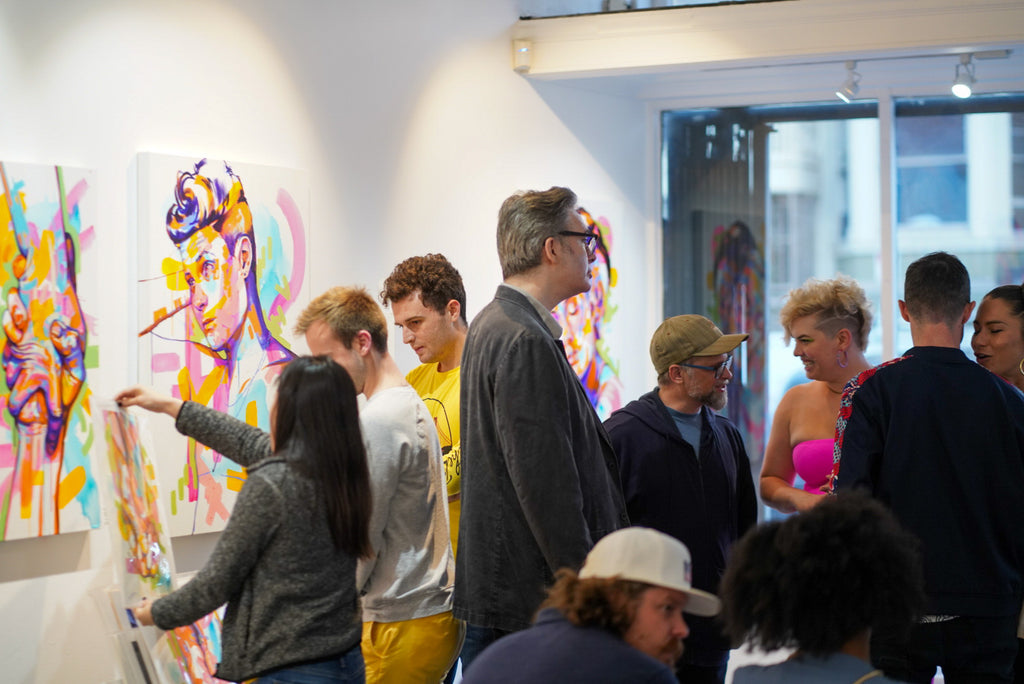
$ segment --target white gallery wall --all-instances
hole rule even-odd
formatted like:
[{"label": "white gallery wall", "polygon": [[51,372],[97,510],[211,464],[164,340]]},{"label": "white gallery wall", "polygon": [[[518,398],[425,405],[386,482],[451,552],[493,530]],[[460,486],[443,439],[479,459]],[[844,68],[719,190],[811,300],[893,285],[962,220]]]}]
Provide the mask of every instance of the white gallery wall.
[{"label": "white gallery wall", "polygon": [[[849,27],[863,37],[875,36],[880,6],[890,8],[882,36],[912,36],[916,46],[960,48],[955,33],[969,29],[983,48],[1024,27],[999,21],[995,11],[1013,12],[1019,2],[975,0],[996,18],[967,21],[956,16],[961,3],[950,0],[805,0],[671,15],[693,39],[665,36],[660,15],[636,12],[626,32],[600,18],[576,24],[518,24],[516,0],[392,0],[380,3],[333,0],[0,0],[0,160],[95,168],[97,253],[102,254],[104,279],[96,317],[102,330],[101,369],[89,376],[95,395],[104,399],[135,378],[133,162],[139,151],[192,155],[303,169],[310,173],[309,258],[312,293],[337,284],[365,284],[374,295],[394,264],[410,255],[441,251],[459,268],[466,282],[470,318],[489,300],[500,278],[493,237],[497,208],[513,190],[563,184],[574,188],[587,208],[613,221],[618,313],[607,331],[612,356],[619,358],[626,399],[654,384],[646,349],[660,309],[658,135],[657,101],[683,106],[743,103],[759,87],[753,77],[762,62],[856,58]],[[0,678],[4,683],[111,682],[121,677],[117,657],[91,592],[113,583],[110,532],[106,529],[0,544]],[[817,17],[811,6],[831,21],[797,40],[779,41],[800,19],[765,31],[764,12]],[[528,34],[537,41],[537,75],[526,79],[511,70],[511,38]],[[179,571],[201,564],[216,535],[174,542]],[[707,57],[752,68],[743,87],[698,66]],[[603,76],[617,75],[616,66],[648,67],[646,77],[628,82],[570,76],[587,71],[588,62]],[[404,370],[416,364],[415,356],[393,338],[391,347]],[[772,72],[780,90],[796,88],[792,71]],[[895,38],[882,45],[864,38],[866,46],[893,51]],[[826,65],[818,70],[830,88],[836,78]]]},{"label": "white gallery wall", "polygon": [[[95,168],[97,250],[103,261],[102,297],[94,311],[102,333],[101,369],[89,377],[98,398],[106,398],[135,379],[134,354],[134,157],[143,151],[201,156],[304,169],[310,173],[310,275],[313,294],[337,284],[365,284],[375,295],[392,266],[405,257],[434,250],[446,254],[465,276],[471,317],[489,300],[500,278],[494,243],[495,216],[502,200],[516,189],[569,185],[589,206],[614,220],[622,306],[609,333],[611,348],[622,360],[628,394],[638,394],[647,384],[646,338],[628,333],[646,328],[642,275],[647,225],[643,216],[644,108],[638,103],[550,84],[533,85],[510,69],[510,31],[518,17],[513,0],[364,3],[335,0],[275,0],[130,2],[118,0],[0,0],[0,160]],[[121,675],[116,653],[91,592],[114,582],[108,514],[104,527],[90,532],[0,543],[0,681],[15,683],[116,681]],[[213,539],[175,541],[179,571],[200,564]],[[400,342],[392,345],[402,368],[409,369],[418,361]]]}]

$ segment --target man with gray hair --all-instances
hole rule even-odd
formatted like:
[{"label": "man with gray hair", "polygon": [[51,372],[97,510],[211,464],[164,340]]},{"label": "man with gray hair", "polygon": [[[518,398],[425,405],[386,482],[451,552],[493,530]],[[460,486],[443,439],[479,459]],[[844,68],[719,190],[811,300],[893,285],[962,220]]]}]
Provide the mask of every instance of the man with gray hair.
[{"label": "man with gray hair", "polygon": [[596,235],[588,231],[577,209],[577,198],[570,189],[554,187],[546,191],[520,192],[506,199],[499,213],[497,241],[504,282],[470,325],[462,358],[461,416],[462,434],[462,513],[456,569],[455,614],[469,624],[462,655],[464,669],[485,646],[501,636],[528,627],[558,568],[578,569],[597,539],[628,524],[613,448],[560,344],[561,329],[549,311],[562,301],[589,289]]}]

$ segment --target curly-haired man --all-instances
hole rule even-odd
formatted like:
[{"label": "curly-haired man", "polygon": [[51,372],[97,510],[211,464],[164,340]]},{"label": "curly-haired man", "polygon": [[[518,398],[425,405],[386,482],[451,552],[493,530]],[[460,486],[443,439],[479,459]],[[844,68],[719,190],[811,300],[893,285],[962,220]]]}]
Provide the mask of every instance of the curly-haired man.
[{"label": "curly-haired man", "polygon": [[380,296],[382,302],[392,308],[396,326],[401,329],[403,342],[409,345],[421,361],[421,365],[409,372],[406,378],[426,404],[434,419],[441,445],[446,475],[452,547],[456,552],[460,513],[460,363],[468,328],[465,312],[466,298],[464,286],[460,274],[442,254],[409,257],[397,265],[385,281]]},{"label": "curly-haired man", "polygon": [[532,627],[502,638],[486,649],[468,670],[465,684],[500,684],[506,682],[587,682],[605,684],[641,682],[676,682],[672,669],[683,650],[683,641],[689,630],[682,613],[710,616],[719,612],[720,602],[714,595],[691,588],[691,556],[683,543],[668,535],[649,528],[629,527],[604,536],[588,554],[579,575],[568,568],[561,569]]}]

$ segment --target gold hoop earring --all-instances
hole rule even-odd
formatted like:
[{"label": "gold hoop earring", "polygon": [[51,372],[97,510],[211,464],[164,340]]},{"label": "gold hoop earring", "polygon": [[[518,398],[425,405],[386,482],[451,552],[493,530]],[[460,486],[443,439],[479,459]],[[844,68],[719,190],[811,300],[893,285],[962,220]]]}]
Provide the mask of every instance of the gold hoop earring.
[{"label": "gold hoop earring", "polygon": [[1024,375],[1024,358],[1022,358],[1020,363],[1019,364],[1019,370],[1022,375]]}]

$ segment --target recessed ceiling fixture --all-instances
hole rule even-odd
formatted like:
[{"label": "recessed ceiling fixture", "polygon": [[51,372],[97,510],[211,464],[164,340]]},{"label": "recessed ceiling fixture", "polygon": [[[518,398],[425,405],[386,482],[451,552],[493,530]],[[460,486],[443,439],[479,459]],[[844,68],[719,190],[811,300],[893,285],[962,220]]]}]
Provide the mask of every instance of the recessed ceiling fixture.
[{"label": "recessed ceiling fixture", "polygon": [[963,99],[969,98],[972,93],[972,87],[975,82],[974,72],[975,68],[973,63],[971,53],[960,55],[960,62],[956,65],[954,82],[951,88],[952,93],[956,96]]},{"label": "recessed ceiling fixture", "polygon": [[859,83],[861,76],[856,70],[856,61],[846,61],[847,77],[844,83],[835,92],[836,96],[845,103],[849,103],[857,94],[859,90]]}]

